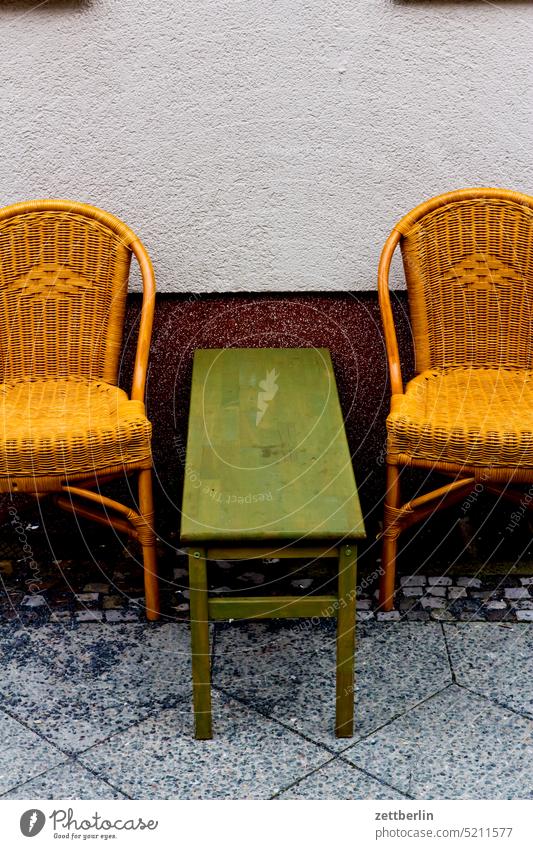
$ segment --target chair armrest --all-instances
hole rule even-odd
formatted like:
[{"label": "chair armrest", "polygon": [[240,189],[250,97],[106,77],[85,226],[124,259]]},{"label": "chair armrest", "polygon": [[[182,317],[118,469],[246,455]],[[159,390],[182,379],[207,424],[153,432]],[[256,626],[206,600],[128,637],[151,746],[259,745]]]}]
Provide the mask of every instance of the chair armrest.
[{"label": "chair armrest", "polygon": [[392,395],[399,395],[404,393],[399,353],[396,333],[390,299],[389,282],[389,271],[393,253],[401,238],[401,233],[394,229],[386,241],[381,254],[378,269],[378,292],[381,315],[383,324]]},{"label": "chair armrest", "polygon": [[143,295],[138,336],[131,392],[131,399],[145,402],[145,389],[154,313],[156,288],[153,267],[147,251],[137,238],[130,246],[138,261],[141,271],[143,283]]}]

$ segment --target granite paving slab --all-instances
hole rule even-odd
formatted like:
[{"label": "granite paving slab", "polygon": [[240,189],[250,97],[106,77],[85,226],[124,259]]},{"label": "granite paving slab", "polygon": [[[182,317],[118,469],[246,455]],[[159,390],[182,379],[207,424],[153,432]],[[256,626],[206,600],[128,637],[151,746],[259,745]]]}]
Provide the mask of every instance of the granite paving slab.
[{"label": "granite paving slab", "polygon": [[277,798],[281,800],[352,800],[375,799],[402,799],[406,798],[403,794],[370,777],[360,770],[337,758],[312,773],[284,791]]},{"label": "granite paving slab", "polygon": [[458,683],[462,684],[502,705],[533,718],[533,630],[529,624],[514,623],[503,627],[480,623],[462,624],[444,625],[452,666]]},{"label": "granite paving slab", "polygon": [[342,757],[384,782],[390,783],[400,791],[419,799],[533,799],[533,722],[501,707],[456,685],[451,686],[344,752]]},{"label": "granite paving slab", "polygon": [[[321,620],[316,624],[308,620],[279,620],[270,622],[239,622],[217,625],[213,677],[215,684],[231,695],[335,751],[340,751],[350,743],[345,739],[337,739],[334,734],[335,702],[335,620]],[[367,623],[359,627],[356,654],[355,737],[365,735],[451,682],[451,675],[442,629],[438,623],[404,623],[399,624]]]},{"label": "granite paving slab", "polygon": [[47,625],[40,628],[17,628],[9,625],[0,630],[0,696],[6,709],[68,753],[80,751],[161,708],[191,698],[189,633],[186,625],[173,623],[152,627],[127,624],[109,626],[103,623],[92,623],[73,629],[55,625]]},{"label": "granite paving slab", "polygon": [[123,799],[127,797],[113,788],[104,781],[96,777],[84,767],[74,761],[68,761],[27,782],[16,787],[0,797],[4,799],[34,800],[39,799],[53,800],[60,799]]},{"label": "granite paving slab", "polygon": [[331,757],[327,752],[280,725],[215,691],[213,695],[214,739],[209,741],[194,740],[192,706],[184,703],[177,708],[169,708],[81,754],[80,761],[130,796],[139,799],[268,799]]},{"label": "granite paving slab", "polygon": [[0,711],[0,794],[7,791],[14,786],[30,779],[47,769],[53,767],[66,759],[64,755],[55,747],[30,730],[15,719]]}]

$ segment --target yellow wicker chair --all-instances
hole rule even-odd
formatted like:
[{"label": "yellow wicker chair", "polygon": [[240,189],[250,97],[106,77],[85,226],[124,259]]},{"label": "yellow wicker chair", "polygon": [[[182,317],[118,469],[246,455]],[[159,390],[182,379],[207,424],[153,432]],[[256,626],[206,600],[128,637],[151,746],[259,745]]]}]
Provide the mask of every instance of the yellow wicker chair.
[{"label": "yellow wicker chair", "polygon": [[[533,481],[533,198],[516,192],[489,188],[474,188],[442,194],[415,208],[396,225],[383,247],[378,274],[379,297],[389,364],[392,396],[391,409],[387,422],[387,489],[385,502],[380,602],[384,610],[393,607],[397,542],[401,532],[440,508],[461,501],[468,490],[481,483],[486,491],[520,502],[521,494],[512,486]],[[400,242],[407,285],[415,355],[416,376],[404,389],[388,286],[390,261]],[[402,505],[400,495],[400,468],[408,466],[426,468],[453,478],[448,484]]]},{"label": "yellow wicker chair", "polygon": [[[154,310],[155,282],[150,258],[136,235],[114,216],[88,205],[61,200],[45,200],[20,203],[0,209],[0,493],[26,492],[39,496],[53,492],[59,507],[113,527],[139,540],[143,551],[147,618],[158,619],[159,611],[152,491],[151,426],[145,414],[144,393]],[[144,290],[134,370],[131,399],[117,385],[131,253],[140,265]],[[133,472],[139,472],[139,508],[134,510],[100,494],[100,484]]]}]

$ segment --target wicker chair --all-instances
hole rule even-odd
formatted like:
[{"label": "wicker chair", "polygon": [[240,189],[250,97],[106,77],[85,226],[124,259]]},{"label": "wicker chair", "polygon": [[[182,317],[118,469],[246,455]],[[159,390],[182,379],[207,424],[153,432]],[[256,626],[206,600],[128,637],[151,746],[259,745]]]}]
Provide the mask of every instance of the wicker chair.
[{"label": "wicker chair", "polygon": [[[147,618],[158,619],[159,608],[152,492],[151,426],[145,414],[144,393],[154,308],[155,284],[151,262],[145,248],[130,229],[113,216],[89,205],[60,200],[23,202],[0,209],[0,407],[3,425],[0,434],[0,493],[26,492],[38,496],[51,492],[61,508],[115,528],[139,540],[143,551]],[[117,385],[130,262],[132,252],[140,265],[144,291],[134,370],[131,400]],[[139,507],[136,511],[100,494],[100,484],[136,471],[139,475]]]},{"label": "wicker chair", "polygon": [[[533,482],[533,198],[511,191],[487,188],[459,190],[438,196],[415,208],[396,225],[384,246],[378,272],[379,297],[389,363],[392,397],[391,410],[387,420],[387,488],[385,504],[380,602],[384,610],[393,607],[397,543],[400,533],[440,508],[461,501],[467,492],[481,483],[486,491],[520,502],[522,496],[514,485]],[[415,355],[415,377],[404,389],[388,286],[389,267],[397,244],[400,242],[407,285]],[[429,469],[454,479],[446,485],[402,505],[400,495],[400,468],[408,466]]]}]

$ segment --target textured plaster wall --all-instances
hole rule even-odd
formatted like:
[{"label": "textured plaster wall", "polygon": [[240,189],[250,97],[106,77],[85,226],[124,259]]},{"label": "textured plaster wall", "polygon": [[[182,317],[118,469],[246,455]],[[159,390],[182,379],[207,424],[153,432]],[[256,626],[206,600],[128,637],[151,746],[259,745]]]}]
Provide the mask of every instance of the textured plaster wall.
[{"label": "textured plaster wall", "polygon": [[43,2],[0,2],[0,65],[1,73],[0,168],[1,204],[38,196],[63,196],[92,202],[118,214],[137,230],[154,257],[160,291],[372,290],[379,249],[395,219],[421,200],[452,187],[489,184],[532,191],[531,141],[533,3],[358,0],[57,0]]}]

